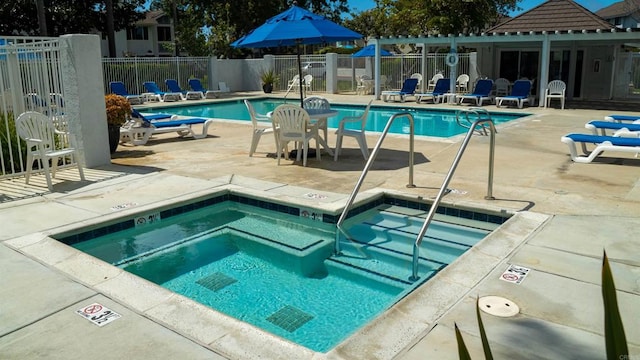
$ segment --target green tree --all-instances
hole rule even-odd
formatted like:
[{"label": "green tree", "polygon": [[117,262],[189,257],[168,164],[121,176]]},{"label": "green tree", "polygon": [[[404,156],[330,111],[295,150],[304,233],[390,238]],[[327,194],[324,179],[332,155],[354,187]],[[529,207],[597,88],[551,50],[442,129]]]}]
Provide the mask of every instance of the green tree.
[{"label": "green tree", "polygon": [[[47,36],[56,36],[73,33],[89,33],[96,30],[106,33],[106,1],[81,0],[39,0],[40,4],[44,3],[44,19],[46,23]],[[38,4],[32,0],[12,0],[0,7],[0,35],[25,35],[36,36],[42,33],[38,19]],[[114,25],[115,31],[123,29],[142,18],[142,14],[136,10],[145,4],[145,0],[121,0],[114,2]]]}]

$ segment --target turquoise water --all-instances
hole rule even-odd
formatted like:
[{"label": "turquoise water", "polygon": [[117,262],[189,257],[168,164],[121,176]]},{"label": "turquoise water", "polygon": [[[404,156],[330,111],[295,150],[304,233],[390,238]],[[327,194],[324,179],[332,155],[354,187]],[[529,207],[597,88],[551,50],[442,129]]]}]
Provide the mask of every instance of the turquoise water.
[{"label": "turquoise water", "polygon": [[[391,116],[400,112],[409,112],[414,116],[415,134],[424,136],[443,137],[448,137],[468,132],[467,128],[459,126],[456,122],[454,110],[432,109],[425,109],[421,108],[372,106],[366,127],[366,131],[379,132],[383,130]],[[158,112],[197,117],[250,121],[250,117],[243,100],[232,100],[205,105],[194,105],[170,107],[166,108],[145,109],[145,112]],[[337,128],[340,119],[346,116],[360,116],[365,107],[353,105],[332,104],[332,109],[339,111],[338,115],[328,119],[328,127]],[[285,102],[281,99],[258,99],[251,101],[258,113],[266,114]],[[529,114],[496,112],[491,114],[494,123],[498,124],[510,121]],[[409,123],[407,118],[395,120],[389,133],[400,134],[409,134]],[[300,104],[294,100],[287,100],[287,103]]]},{"label": "turquoise water", "polygon": [[410,274],[410,256],[398,260],[398,253],[410,253],[412,242],[420,228],[421,219],[405,216],[393,206],[380,206],[348,220],[346,227],[361,243],[345,242],[341,256],[332,256],[335,236],[335,225],[228,201],[154,221],[150,224],[117,231],[73,244],[78,249],[226,314],[316,351],[326,352],[394,304],[411,290],[450,263],[484,237],[490,231],[487,226],[471,227],[434,220],[423,244],[429,249],[421,260],[422,281],[412,283],[406,280]]}]

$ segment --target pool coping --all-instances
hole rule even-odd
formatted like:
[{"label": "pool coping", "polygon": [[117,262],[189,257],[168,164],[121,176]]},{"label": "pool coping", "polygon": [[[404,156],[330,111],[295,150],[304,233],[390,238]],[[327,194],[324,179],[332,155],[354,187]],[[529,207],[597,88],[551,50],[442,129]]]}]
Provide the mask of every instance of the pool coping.
[{"label": "pool coping", "polygon": [[[237,191],[278,201],[316,207],[331,212],[337,212],[346,202],[346,195],[328,193],[325,199],[301,200],[300,195],[316,190],[286,186],[286,190],[276,184],[257,181],[253,179],[221,179],[212,179],[217,186],[168,200],[159,201],[63,226],[44,232],[39,232],[5,241],[7,245],[40,262],[56,269],[94,290],[119,302],[128,308],[216,352],[232,358],[262,357],[273,358],[360,358],[364,357],[392,358],[416,343],[457,303],[473,290],[488,274],[502,263],[551,217],[527,211],[514,213],[509,220],[433,278],[327,353],[317,353],[218,312],[133,275],[54,240],[50,236],[86,226],[93,226],[162,207],[175,206],[177,202],[188,202],[222,191]],[[376,188],[360,193],[356,202],[362,202],[385,193],[415,199],[421,198],[399,192]],[[443,205],[474,208],[471,203],[443,203]],[[501,208],[488,211],[502,212]]]}]

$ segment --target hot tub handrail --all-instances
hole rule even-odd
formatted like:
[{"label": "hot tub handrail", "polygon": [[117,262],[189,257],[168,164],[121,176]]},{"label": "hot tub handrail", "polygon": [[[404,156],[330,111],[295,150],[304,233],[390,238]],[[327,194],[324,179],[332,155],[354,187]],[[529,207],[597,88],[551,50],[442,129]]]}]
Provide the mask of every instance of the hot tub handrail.
[{"label": "hot tub handrail", "polygon": [[496,199],[492,195],[494,157],[495,139],[496,130],[492,119],[487,111],[483,109],[471,108],[470,109],[458,110],[456,113],[456,120],[463,112],[468,120],[468,114],[472,113],[476,115],[476,119],[469,127],[469,129],[458,151],[438,193],[431,207],[413,246],[413,252],[412,275],[410,279],[414,281],[418,279],[418,270],[419,250],[424,236],[433,218],[441,200],[447,191],[447,187],[472,136],[477,126],[482,124],[484,130],[484,124],[488,122],[490,130],[490,143],[488,181],[488,189],[485,199],[490,200]]},{"label": "hot tub handrail", "polygon": [[406,117],[409,119],[410,127],[409,132],[410,138],[409,161],[409,183],[406,187],[416,187],[413,183],[414,151],[414,117],[409,113],[406,112],[402,113],[396,113],[390,117],[376,144],[373,149],[357,182],[353,190],[348,199],[339,219],[336,224],[337,229],[336,233],[335,248],[335,253],[340,254],[340,235],[341,233],[348,237],[348,235],[341,226],[345,220],[358,192],[381,147],[381,145],[388,132],[394,120],[401,117]]}]

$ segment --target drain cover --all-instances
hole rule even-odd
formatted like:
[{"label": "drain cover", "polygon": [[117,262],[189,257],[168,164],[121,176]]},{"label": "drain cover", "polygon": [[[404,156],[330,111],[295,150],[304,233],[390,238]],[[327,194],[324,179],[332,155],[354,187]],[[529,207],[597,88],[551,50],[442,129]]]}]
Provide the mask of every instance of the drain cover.
[{"label": "drain cover", "polygon": [[482,311],[487,313],[491,315],[502,317],[511,317],[516,315],[519,313],[519,309],[518,305],[511,301],[505,298],[496,296],[487,296],[479,298],[479,306]]}]

